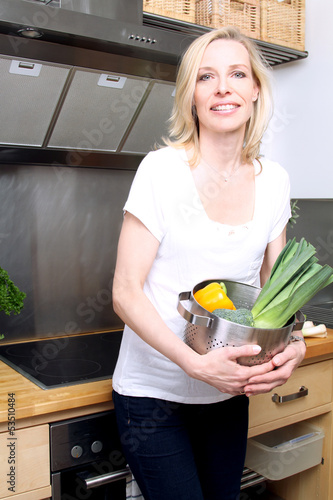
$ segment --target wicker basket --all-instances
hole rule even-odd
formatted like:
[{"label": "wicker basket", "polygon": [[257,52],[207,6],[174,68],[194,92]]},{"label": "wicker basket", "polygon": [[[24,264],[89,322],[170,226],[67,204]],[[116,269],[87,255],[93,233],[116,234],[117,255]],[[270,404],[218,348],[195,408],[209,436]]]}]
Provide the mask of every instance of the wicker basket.
[{"label": "wicker basket", "polygon": [[143,11],[146,12],[157,14],[162,16],[189,22],[191,23],[195,23],[195,0],[143,0]]},{"label": "wicker basket", "polygon": [[303,51],[305,48],[305,0],[261,0],[260,4],[261,8],[261,33],[260,38],[264,41]]},{"label": "wicker basket", "polygon": [[243,33],[252,38],[260,39],[260,4],[259,0],[196,0],[196,23],[199,25],[207,26],[211,28],[217,28],[230,25],[238,27]]}]

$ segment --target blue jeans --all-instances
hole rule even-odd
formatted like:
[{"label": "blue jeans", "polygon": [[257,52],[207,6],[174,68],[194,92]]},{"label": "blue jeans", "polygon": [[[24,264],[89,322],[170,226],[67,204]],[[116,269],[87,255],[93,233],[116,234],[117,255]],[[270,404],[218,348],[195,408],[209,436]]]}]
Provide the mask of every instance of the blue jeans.
[{"label": "blue jeans", "polygon": [[114,391],[113,395],[119,432],[125,457],[140,488],[145,500],[236,500],[240,493],[240,484],[245,458],[248,424],[248,398],[244,396],[237,396],[223,402],[211,404],[180,404],[152,398],[121,396]]}]

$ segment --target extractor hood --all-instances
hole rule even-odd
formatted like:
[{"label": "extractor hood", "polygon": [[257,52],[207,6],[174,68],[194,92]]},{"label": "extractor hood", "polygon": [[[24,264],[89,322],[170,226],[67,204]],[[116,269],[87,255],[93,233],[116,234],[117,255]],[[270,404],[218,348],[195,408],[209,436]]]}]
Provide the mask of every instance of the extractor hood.
[{"label": "extractor hood", "polygon": [[[24,157],[40,151],[44,151],[43,162],[47,162],[45,153],[52,151],[51,161],[75,165],[83,165],[88,161],[93,162],[92,153],[131,155],[145,155],[167,133],[166,126],[172,107],[177,64],[182,53],[197,34],[183,33],[143,25],[142,0],[0,0],[0,79],[2,91],[2,104],[0,108],[0,162],[8,162],[18,153],[17,148],[25,148]],[[59,159],[59,151],[68,153]]]},{"label": "extractor hood", "polygon": [[187,34],[174,32],[171,34],[163,30],[143,25],[143,0],[0,0],[0,32],[22,38],[12,39],[12,43],[19,49],[23,46],[22,37],[38,38],[39,40],[119,54],[174,64],[178,61],[180,55],[195,36]]}]

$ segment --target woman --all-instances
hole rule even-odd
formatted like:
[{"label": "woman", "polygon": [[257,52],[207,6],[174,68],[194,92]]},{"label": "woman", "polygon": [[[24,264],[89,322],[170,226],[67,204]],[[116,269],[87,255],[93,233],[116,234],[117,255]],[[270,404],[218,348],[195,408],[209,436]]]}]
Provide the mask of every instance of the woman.
[{"label": "woman", "polygon": [[264,284],[277,256],[286,243],[286,225],[290,216],[289,181],[287,174],[279,165],[265,159],[258,160],[260,143],[270,112],[270,97],[267,70],[252,42],[231,27],[206,33],[194,41],[184,56],[179,70],[168,145],[147,155],[139,167],[126,204],[114,280],[114,309],[126,325],[118,362],[113,379],[114,399],[120,433],[127,460],[145,499],[234,500],[238,497],[246,447],[248,420],[248,396],[266,392],[285,382],[304,357],[305,345],[301,341],[293,343],[267,363],[250,367],[238,365],[237,357],[258,354],[260,346],[225,347],[201,356],[183,343],[184,321],[177,311],[178,294],[204,280],[220,278],[257,285]]}]

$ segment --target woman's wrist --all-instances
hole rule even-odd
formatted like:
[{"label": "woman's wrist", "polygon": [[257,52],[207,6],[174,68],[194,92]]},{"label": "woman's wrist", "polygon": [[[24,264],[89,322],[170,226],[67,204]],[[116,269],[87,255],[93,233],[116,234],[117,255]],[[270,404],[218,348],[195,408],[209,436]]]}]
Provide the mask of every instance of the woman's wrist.
[{"label": "woman's wrist", "polygon": [[199,366],[202,356],[189,347],[185,346],[187,347],[186,353],[185,351],[181,357],[179,365],[189,377],[194,378],[198,378],[198,375],[200,371]]},{"label": "woman's wrist", "polygon": [[306,343],[304,337],[300,335],[291,335],[289,339],[289,344],[295,342],[303,342],[305,345],[306,347]]}]

